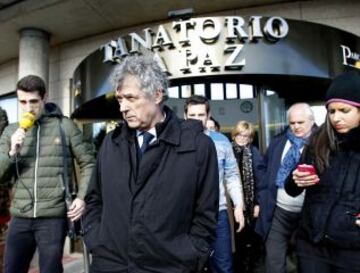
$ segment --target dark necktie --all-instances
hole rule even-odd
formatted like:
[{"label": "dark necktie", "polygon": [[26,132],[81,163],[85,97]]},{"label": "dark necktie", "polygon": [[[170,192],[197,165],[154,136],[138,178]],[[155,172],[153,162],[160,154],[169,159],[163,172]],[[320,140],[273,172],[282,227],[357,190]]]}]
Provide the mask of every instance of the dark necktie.
[{"label": "dark necktie", "polygon": [[142,134],[143,138],[143,142],[140,148],[141,154],[141,155],[144,154],[144,153],[149,145],[149,144],[154,137],[154,135],[148,132],[143,132]]}]

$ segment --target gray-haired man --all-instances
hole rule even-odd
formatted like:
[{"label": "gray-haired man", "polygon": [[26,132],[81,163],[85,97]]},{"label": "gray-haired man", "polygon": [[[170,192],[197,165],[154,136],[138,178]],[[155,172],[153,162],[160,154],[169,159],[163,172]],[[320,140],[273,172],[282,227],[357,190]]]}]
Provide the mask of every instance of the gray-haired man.
[{"label": "gray-haired man", "polygon": [[125,123],[120,125],[106,137],[99,152],[96,169],[93,175],[86,198],[87,212],[85,220],[87,232],[85,236],[88,247],[94,256],[91,266],[92,272],[125,272],[191,273],[200,271],[208,257],[210,244],[214,240],[218,205],[218,175],[216,153],[212,141],[203,134],[201,122],[180,120],[163,102],[167,88],[166,77],[152,56],[127,57],[117,68],[114,74],[116,95]]}]

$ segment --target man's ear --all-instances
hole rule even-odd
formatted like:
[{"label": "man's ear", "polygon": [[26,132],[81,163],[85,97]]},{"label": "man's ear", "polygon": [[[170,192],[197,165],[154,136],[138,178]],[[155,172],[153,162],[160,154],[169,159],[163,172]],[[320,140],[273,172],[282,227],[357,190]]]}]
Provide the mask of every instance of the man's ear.
[{"label": "man's ear", "polygon": [[156,104],[162,104],[160,103],[164,100],[163,99],[164,94],[162,90],[156,90],[155,95],[155,100]]}]

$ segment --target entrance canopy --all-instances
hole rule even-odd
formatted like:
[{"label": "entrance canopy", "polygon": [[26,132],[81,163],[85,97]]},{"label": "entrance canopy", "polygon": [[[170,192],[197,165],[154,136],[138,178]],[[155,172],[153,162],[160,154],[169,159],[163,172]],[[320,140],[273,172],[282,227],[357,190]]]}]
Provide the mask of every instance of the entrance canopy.
[{"label": "entrance canopy", "polygon": [[163,70],[167,73],[172,84],[203,82],[217,80],[225,81],[229,79],[244,83],[259,85],[275,90],[283,97],[291,97],[295,100],[300,99],[313,100],[321,100],[324,92],[332,77],[346,70],[360,69],[360,39],[355,35],[333,28],[317,24],[285,19],[280,17],[240,16],[193,18],[182,21],[175,21],[150,27],[126,34],[102,46],[83,61],[76,70],[73,77],[74,81],[73,93],[75,101],[73,118],[89,118],[106,119],[119,117],[118,107],[113,95],[111,76],[113,69],[125,56],[133,54],[146,54],[146,51],[153,51]]}]

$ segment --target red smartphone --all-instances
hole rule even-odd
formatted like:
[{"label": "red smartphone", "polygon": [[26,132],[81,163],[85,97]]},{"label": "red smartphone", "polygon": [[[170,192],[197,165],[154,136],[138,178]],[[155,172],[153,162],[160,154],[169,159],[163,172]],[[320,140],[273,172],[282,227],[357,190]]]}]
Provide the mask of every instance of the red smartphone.
[{"label": "red smartphone", "polygon": [[312,175],[316,174],[316,171],[314,166],[312,165],[302,164],[297,166],[297,170],[300,172],[307,172],[311,174]]}]

